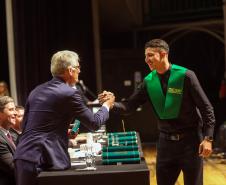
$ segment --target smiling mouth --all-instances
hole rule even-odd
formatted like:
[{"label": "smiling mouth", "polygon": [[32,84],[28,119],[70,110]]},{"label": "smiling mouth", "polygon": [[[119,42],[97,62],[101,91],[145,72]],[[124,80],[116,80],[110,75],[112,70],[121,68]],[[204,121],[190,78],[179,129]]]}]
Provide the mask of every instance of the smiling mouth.
[{"label": "smiling mouth", "polygon": [[16,120],[16,117],[12,117],[9,119],[13,120]]},{"label": "smiling mouth", "polygon": [[147,64],[151,66],[154,64],[151,62],[149,63]]}]

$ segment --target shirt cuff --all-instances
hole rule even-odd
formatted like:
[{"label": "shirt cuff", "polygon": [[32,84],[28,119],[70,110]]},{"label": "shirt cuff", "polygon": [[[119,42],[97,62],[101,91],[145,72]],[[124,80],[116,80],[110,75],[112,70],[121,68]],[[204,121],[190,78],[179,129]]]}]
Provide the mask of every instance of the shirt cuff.
[{"label": "shirt cuff", "polygon": [[103,106],[107,109],[108,113],[110,108],[107,104],[108,103],[103,103],[102,107]]}]

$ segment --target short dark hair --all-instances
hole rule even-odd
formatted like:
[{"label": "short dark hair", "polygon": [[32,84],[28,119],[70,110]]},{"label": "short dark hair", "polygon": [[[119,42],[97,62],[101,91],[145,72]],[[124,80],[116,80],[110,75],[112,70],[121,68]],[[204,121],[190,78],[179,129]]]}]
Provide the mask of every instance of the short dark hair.
[{"label": "short dark hair", "polygon": [[145,49],[150,48],[148,47],[153,48],[157,48],[164,49],[168,54],[169,52],[169,46],[166,41],[165,41],[161,39],[153,39],[145,43]]},{"label": "short dark hair", "polygon": [[14,108],[17,110],[24,110],[26,108],[22,107],[24,106],[18,105]]},{"label": "short dark hair", "polygon": [[3,112],[4,109],[6,104],[13,102],[14,102],[13,98],[12,98],[8,96],[3,96],[1,97],[0,98],[0,112]]}]

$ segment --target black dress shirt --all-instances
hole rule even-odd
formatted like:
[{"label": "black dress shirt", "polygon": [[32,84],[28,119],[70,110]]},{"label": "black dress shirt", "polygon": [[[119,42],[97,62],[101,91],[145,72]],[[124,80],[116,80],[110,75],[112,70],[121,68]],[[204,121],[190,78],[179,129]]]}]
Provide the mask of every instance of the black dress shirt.
[{"label": "black dress shirt", "polygon": [[161,85],[164,95],[166,95],[168,85],[168,81],[170,76],[170,70],[167,71],[163,74],[159,74],[157,73],[160,80]]},{"label": "black dress shirt", "polygon": [[[160,132],[171,133],[179,133],[184,132],[188,130],[194,129],[198,129],[202,128],[203,134],[205,136],[213,136],[213,133],[215,121],[214,111],[212,106],[204,92],[194,72],[188,69],[185,74],[184,85],[184,89],[182,101],[180,111],[178,118],[174,119],[162,120],[159,117],[158,127]],[[122,114],[132,112],[130,111],[135,111],[137,107],[143,104],[148,100],[152,105],[152,103],[147,93],[147,90],[144,82],[142,82],[135,91],[132,96],[131,96],[126,100],[122,102],[116,102],[113,110],[118,111]],[[159,76],[164,93],[166,93],[168,81],[170,74],[170,69],[164,74]]]}]

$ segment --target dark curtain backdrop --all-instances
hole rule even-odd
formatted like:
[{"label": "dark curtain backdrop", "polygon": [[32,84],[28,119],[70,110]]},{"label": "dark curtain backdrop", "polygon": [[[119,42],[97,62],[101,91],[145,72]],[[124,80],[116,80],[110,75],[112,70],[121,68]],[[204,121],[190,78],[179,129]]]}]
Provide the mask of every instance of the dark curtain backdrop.
[{"label": "dark curtain backdrop", "polygon": [[8,84],[9,86],[9,77],[8,66],[7,43],[6,26],[5,6],[5,2],[4,0],[0,0],[0,81],[6,81]]},{"label": "dark curtain backdrop", "polygon": [[60,50],[72,50],[78,53],[81,59],[82,72],[80,76],[87,85],[91,89],[95,92],[96,90],[94,57],[93,50],[93,38],[92,23],[91,0],[81,0],[77,1],[73,0],[56,0],[52,1],[42,0],[14,0],[13,3],[14,23],[15,37],[16,72],[17,80],[18,100],[20,104],[24,105],[26,99],[33,88],[39,84],[51,79],[50,64],[51,56],[56,52]]},{"label": "dark curtain backdrop", "polygon": [[215,38],[210,35],[206,33],[200,32],[193,32],[188,34],[181,38],[171,43],[174,37],[169,38],[171,50],[170,55],[170,60],[171,62],[188,68],[194,70],[199,80],[201,85],[215,109],[219,101],[219,93],[221,81],[223,78],[225,66],[225,59],[224,44]]}]

